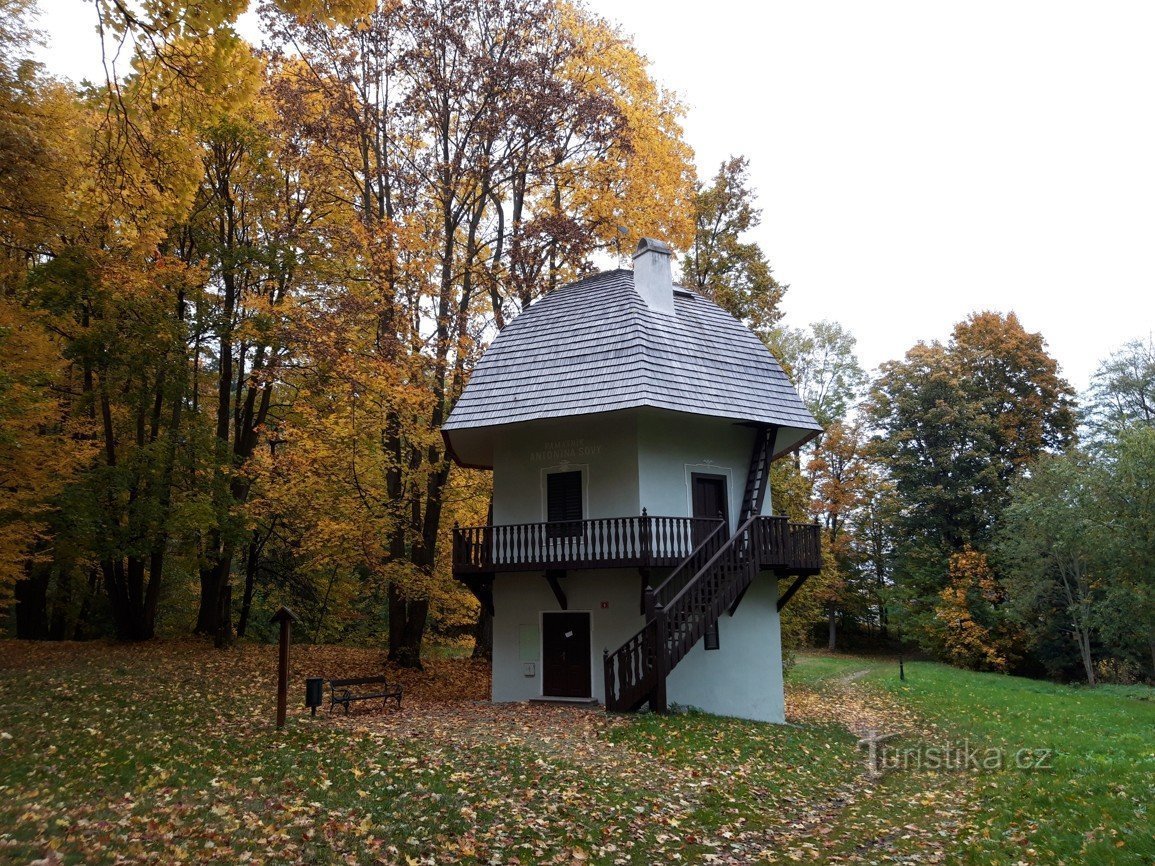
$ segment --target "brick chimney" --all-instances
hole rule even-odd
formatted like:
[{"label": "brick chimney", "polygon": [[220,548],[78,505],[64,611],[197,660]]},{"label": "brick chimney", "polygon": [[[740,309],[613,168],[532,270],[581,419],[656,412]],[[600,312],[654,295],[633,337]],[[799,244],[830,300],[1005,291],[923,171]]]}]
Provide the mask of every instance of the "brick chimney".
[{"label": "brick chimney", "polygon": [[635,289],[649,307],[656,311],[671,314],[675,313],[672,275],[672,250],[664,243],[656,239],[642,238],[633,257]]}]

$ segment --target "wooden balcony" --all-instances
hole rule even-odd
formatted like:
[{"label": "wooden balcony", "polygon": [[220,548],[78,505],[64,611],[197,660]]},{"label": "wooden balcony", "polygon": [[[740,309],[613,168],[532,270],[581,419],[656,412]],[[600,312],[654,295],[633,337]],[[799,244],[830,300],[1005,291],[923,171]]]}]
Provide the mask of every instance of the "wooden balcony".
[{"label": "wooden balcony", "polygon": [[[717,529],[721,520],[644,515],[631,517],[602,518],[570,522],[536,523],[454,528],[453,535],[453,568],[455,576],[462,578],[499,572],[564,570],[606,568],[656,568],[677,566]],[[815,574],[821,567],[819,527],[806,524],[790,524],[786,518],[768,517],[758,520],[758,558],[765,568],[784,574]]]}]

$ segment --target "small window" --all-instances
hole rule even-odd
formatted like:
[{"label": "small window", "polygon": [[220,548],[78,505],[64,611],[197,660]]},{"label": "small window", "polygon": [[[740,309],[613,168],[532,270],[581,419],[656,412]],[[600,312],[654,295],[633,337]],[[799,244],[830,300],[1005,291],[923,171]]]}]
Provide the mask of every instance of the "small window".
[{"label": "small window", "polygon": [[719,637],[719,624],[716,620],[712,625],[708,626],[704,635],[704,649],[708,651],[713,650],[717,650],[720,648]]},{"label": "small window", "polygon": [[581,522],[583,518],[582,474],[580,470],[551,473],[547,475],[547,521],[550,525],[546,534],[551,538],[576,537],[581,534]]}]

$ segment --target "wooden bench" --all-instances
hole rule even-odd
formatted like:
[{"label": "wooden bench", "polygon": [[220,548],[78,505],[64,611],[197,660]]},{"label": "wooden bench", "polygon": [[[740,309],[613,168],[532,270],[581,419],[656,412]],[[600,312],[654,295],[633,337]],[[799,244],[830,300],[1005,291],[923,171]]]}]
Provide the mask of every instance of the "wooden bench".
[{"label": "wooden bench", "polygon": [[399,710],[401,706],[402,692],[401,686],[391,686],[385,676],[364,677],[330,680],[330,713],[336,704],[343,704],[347,716],[350,703],[362,700],[383,699],[383,708],[389,699],[395,699]]}]

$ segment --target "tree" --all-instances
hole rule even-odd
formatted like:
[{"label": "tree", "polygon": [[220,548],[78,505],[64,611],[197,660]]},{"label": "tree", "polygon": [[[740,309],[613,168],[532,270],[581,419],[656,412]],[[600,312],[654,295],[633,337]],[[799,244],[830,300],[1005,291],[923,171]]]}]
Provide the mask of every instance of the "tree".
[{"label": "tree", "polygon": [[[340,399],[311,430],[340,438],[357,448],[356,477],[345,480],[387,543],[377,566],[389,570],[390,658],[417,666],[436,573],[450,463],[438,433],[492,322],[499,328],[510,311],[580,270],[589,252],[618,238],[616,227],[632,214],[653,222],[633,225],[638,234],[669,230],[677,238],[682,218],[658,207],[664,192],[677,192],[691,177],[672,102],[659,96],[636,52],[602,24],[572,8],[544,0],[412,2],[381,7],[347,28],[304,17],[275,13],[265,18],[277,44],[295,47],[281,59],[277,90],[281,113],[300,118],[306,147],[332,180],[329,209],[350,214],[339,287],[310,323],[310,356],[322,359],[302,388],[319,405],[332,393]],[[346,359],[330,349],[347,343],[358,353]]]},{"label": "tree", "polygon": [[1100,442],[1108,441],[1125,428],[1139,424],[1150,425],[1155,424],[1155,341],[1149,335],[1146,340],[1137,339],[1129,341],[1100,364],[1092,378],[1084,413],[1084,421],[1094,440]]},{"label": "tree", "polygon": [[695,229],[693,243],[682,259],[682,283],[711,299],[759,333],[765,334],[782,316],[779,306],[787,288],[775,279],[765,254],[757,243],[742,240],[761,223],[761,211],[755,205],[755,193],[749,184],[749,160],[743,156],[735,156],[723,162],[710,185],[699,184],[694,200]]},{"label": "tree", "polygon": [[44,255],[55,234],[69,225],[72,213],[67,192],[77,181],[79,107],[65,87],[50,79],[26,53],[39,37],[30,25],[32,5],[24,0],[0,0],[0,486],[6,494],[0,506],[0,607],[7,608],[16,596],[17,633],[22,637],[46,637],[50,632],[48,595],[52,523],[58,512],[58,498],[91,456],[89,428],[70,411],[70,365],[61,355],[61,342],[50,318],[30,305],[27,288],[28,269]]},{"label": "tree", "polygon": [[951,557],[969,550],[984,554],[989,550],[996,519],[1007,502],[1012,478],[1041,454],[1066,448],[1074,434],[1073,390],[1058,374],[1057,363],[1047,353],[1041,335],[1026,332],[1014,314],[979,313],[956,325],[950,343],[917,343],[902,360],[884,363],[866,405],[867,415],[878,431],[873,443],[893,484],[899,506],[895,566],[911,624],[933,643],[934,610],[948,581]]},{"label": "tree", "polygon": [[1013,312],[1004,315],[986,311],[972,315],[954,327],[949,348],[969,393],[980,401],[983,411],[992,424],[996,461],[1004,488],[1018,469],[1030,463],[1041,453],[1062,451],[1073,441],[1076,423],[1073,388],[1059,375],[1058,362],[1048,354],[1041,334],[1027,332]]},{"label": "tree", "polygon": [[1106,617],[1103,632],[1115,638],[1115,647],[1122,652],[1128,640],[1145,646],[1153,678],[1155,678],[1155,567],[1155,471],[1155,427],[1140,425],[1123,431],[1106,449],[1104,471],[1098,473],[1099,486],[1097,492],[1100,549],[1108,579],[1110,615]]},{"label": "tree", "polygon": [[1037,644],[1048,636],[1056,620],[1076,645],[1088,684],[1094,685],[1096,678],[1092,648],[1097,624],[1101,621],[1102,593],[1098,552],[1102,540],[1097,525],[1096,477],[1100,471],[1083,455],[1073,452],[1057,456],[1042,455],[1012,486],[1011,500],[1001,517],[996,546],[1011,607],[1032,632]]},{"label": "tree", "polygon": [[835,650],[837,641],[837,617],[849,611],[860,611],[870,602],[859,592],[857,553],[854,538],[859,529],[853,519],[863,506],[870,478],[866,435],[860,424],[836,421],[829,424],[810,457],[806,469],[813,491],[811,511],[825,529],[824,549],[829,552],[832,573],[822,586],[828,626],[828,649]]},{"label": "tree", "polygon": [[1048,450],[1062,450],[1074,437],[1073,390],[1058,375],[1056,362],[1047,354],[1041,335],[1026,332],[1013,314],[978,313],[956,326],[949,345],[917,343],[902,360],[884,363],[867,405],[868,416],[880,429],[875,444],[889,470],[906,511],[902,520],[915,541],[957,552],[969,544],[981,549],[988,539],[992,523],[1006,499],[1010,481],[1019,469]]},{"label": "tree", "polygon": [[306,281],[326,213],[316,210],[316,199],[300,180],[300,160],[293,142],[279,133],[271,95],[260,83],[264,72],[246,49],[238,58],[236,88],[245,96],[233,106],[205,119],[197,130],[201,177],[188,221],[176,228],[186,259],[206,265],[209,277],[197,311],[194,352],[196,408],[213,435],[204,442],[204,458],[214,467],[208,480],[215,522],[205,529],[200,548],[200,599],[195,630],[227,642],[231,621],[231,577],[238,550],[251,560],[260,542],[250,536],[246,507],[252,489],[247,468],[265,428],[275,420],[274,393],[285,394],[278,386],[282,368],[289,363],[294,348],[287,339],[293,308]]},{"label": "tree", "polygon": [[851,514],[850,520],[854,528],[850,540],[863,594],[869,597],[875,606],[880,635],[884,640],[889,638],[888,600],[893,586],[893,575],[899,508],[892,483],[871,451],[862,477],[856,506]]},{"label": "tree", "polygon": [[1003,670],[1007,668],[1012,647],[1007,637],[1002,607],[1003,593],[985,554],[968,547],[950,556],[947,582],[935,599],[933,617],[927,630],[941,656],[958,665],[972,669]]},{"label": "tree", "polygon": [[774,328],[765,339],[771,350],[784,366],[804,402],[818,421],[825,426],[845,418],[858,401],[868,379],[855,354],[856,339],[848,329],[836,322],[819,321],[808,329],[784,327]]}]

